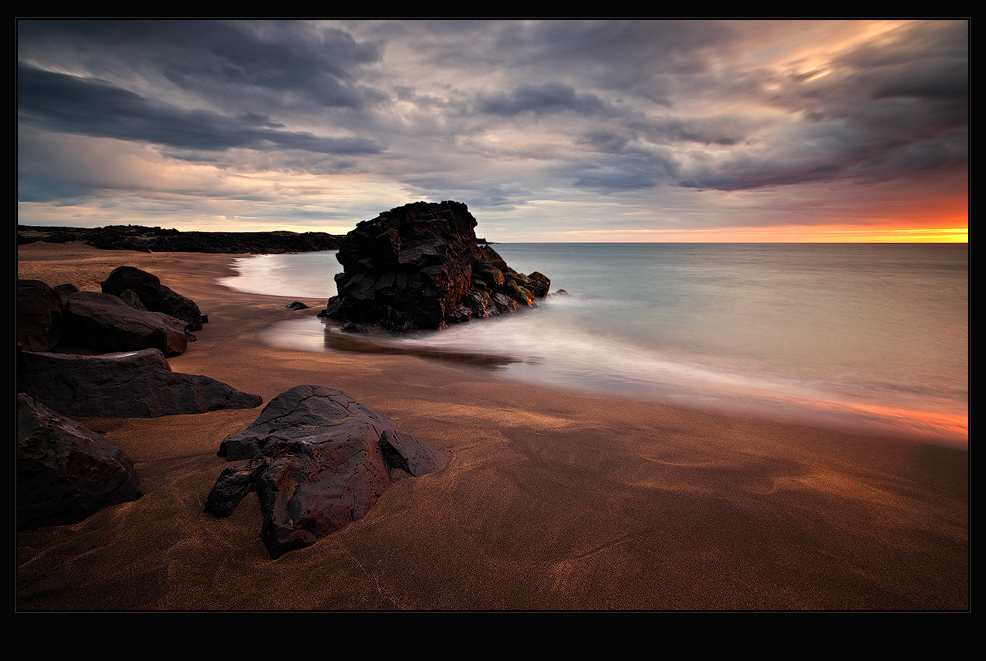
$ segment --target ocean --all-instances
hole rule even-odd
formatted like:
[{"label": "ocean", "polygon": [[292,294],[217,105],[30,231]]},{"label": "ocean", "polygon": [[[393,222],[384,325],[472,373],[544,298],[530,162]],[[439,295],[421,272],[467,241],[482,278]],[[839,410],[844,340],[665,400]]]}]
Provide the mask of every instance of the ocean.
[{"label": "ocean", "polygon": [[[785,244],[577,243],[573,244],[494,244],[496,251],[518,272],[540,271],[551,279],[551,294],[534,308],[517,313],[404,336],[374,335],[368,340],[391,351],[403,351],[437,359],[459,359],[464,367],[487,370],[491,376],[707,409],[850,427],[874,426],[896,431],[968,440],[968,246],[964,244]],[[241,257],[233,263],[238,275],[221,283],[237,290],[291,297],[328,298],[336,293],[333,276],[341,270],[333,252]],[[311,317],[270,328],[262,340],[276,346],[308,351],[352,350],[352,340],[341,341],[338,323]]]}]

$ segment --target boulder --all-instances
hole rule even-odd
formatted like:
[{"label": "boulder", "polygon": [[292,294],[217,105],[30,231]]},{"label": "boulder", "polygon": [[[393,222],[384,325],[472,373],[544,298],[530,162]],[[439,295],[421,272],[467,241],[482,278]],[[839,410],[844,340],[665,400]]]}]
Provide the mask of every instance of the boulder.
[{"label": "boulder", "polygon": [[101,284],[102,293],[118,296],[131,289],[139,298],[144,307],[149,311],[163,313],[186,322],[190,331],[202,330],[203,317],[197,305],[190,299],[177,293],[168,287],[161,284],[158,277],[134,267],[122,266],[113,270]]},{"label": "boulder", "polygon": [[250,490],[257,490],[264,519],[260,535],[272,559],[291,549],[307,546],[363,517],[390,484],[390,471],[396,467],[417,477],[441,469],[448,460],[448,451],[436,451],[411,435],[397,431],[389,419],[334,388],[314,385],[300,385],[276,396],[264,409],[256,421],[241,433],[228,436],[220,445],[219,455],[231,461],[248,460],[245,466],[224,469],[207,499],[206,512],[227,517]]},{"label": "boulder", "polygon": [[17,297],[17,341],[20,348],[32,351],[47,351],[57,345],[61,337],[63,303],[60,293],[40,280],[18,280]]},{"label": "boulder", "polygon": [[382,213],[375,219],[361,222],[341,242],[337,257],[345,270],[335,276],[338,295],[331,298],[320,316],[346,321],[378,324],[386,329],[400,332],[418,329],[438,329],[450,324],[512,311],[533,305],[547,294],[551,280],[539,273],[525,276],[510,268],[485,240],[477,240],[474,229],[477,223],[464,204],[451,201],[438,203],[417,202]]},{"label": "boulder", "polygon": [[172,372],[169,364],[160,350],[152,348],[140,351],[107,354],[92,356],[21,351],[17,357],[18,392],[23,392],[61,414],[70,416],[151,418],[168,415],[204,413],[213,410],[253,408],[263,403],[261,396],[245,393],[211,377]]},{"label": "boulder", "polygon": [[114,352],[156,348],[168,356],[179,355],[187,349],[188,341],[185,332],[186,322],[161,312],[153,312],[138,310],[128,305],[115,295],[94,292],[80,291],[69,295],[63,317],[62,341],[71,346]]},{"label": "boulder", "polygon": [[129,457],[119,448],[103,437],[71,419],[61,416],[25,394],[17,395],[17,530],[23,530],[46,526],[65,525],[82,521],[103,507],[135,500],[142,495],[137,474]]}]

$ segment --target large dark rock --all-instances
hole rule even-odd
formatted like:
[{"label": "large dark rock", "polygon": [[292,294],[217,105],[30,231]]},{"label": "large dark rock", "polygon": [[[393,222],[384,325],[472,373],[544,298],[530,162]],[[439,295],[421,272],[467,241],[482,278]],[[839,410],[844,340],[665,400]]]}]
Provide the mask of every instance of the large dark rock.
[{"label": "large dark rock", "polygon": [[261,537],[272,559],[291,549],[311,545],[325,536],[364,516],[390,483],[390,470],[397,467],[417,477],[441,469],[449,459],[446,451],[436,451],[411,435],[395,430],[392,421],[334,388],[302,384],[273,398],[255,422],[242,433],[229,436],[220,444],[219,454],[231,461],[248,460],[246,465],[224,469],[207,500],[205,511],[227,517],[250,490],[257,491],[264,517]]},{"label": "large dark rock", "polygon": [[17,396],[17,530],[23,530],[46,526],[65,525],[82,521],[103,507],[135,500],[142,495],[133,463],[123,451],[103,437],[71,419],[59,415],[24,393]]},{"label": "large dark rock", "polygon": [[168,287],[161,284],[159,278],[138,268],[127,266],[122,266],[113,270],[101,284],[101,292],[119,297],[129,290],[136,294],[143,306],[149,311],[163,313],[186,322],[190,331],[202,330],[203,317],[197,305],[190,299],[177,293]]},{"label": "large dark rock", "polygon": [[188,323],[161,312],[142,311],[133,308],[113,294],[81,291],[69,295],[63,316],[62,340],[66,345],[111,352],[128,351],[155,348],[161,350],[167,356],[179,355],[187,349],[188,341],[185,331]]},{"label": "large dark rock", "polygon": [[42,281],[34,280],[18,280],[17,299],[17,341],[20,348],[32,351],[48,351],[60,342],[63,301],[61,295],[54,289]]},{"label": "large dark rock", "polygon": [[222,409],[253,408],[262,404],[262,397],[239,391],[224,383],[210,377],[172,372],[169,364],[159,349],[147,350],[91,356],[21,351],[17,357],[18,391],[26,393],[61,414],[71,416],[148,418],[169,415],[202,413]]},{"label": "large dark rock", "polygon": [[319,315],[341,320],[377,324],[387,329],[401,332],[416,329],[435,329],[476,317],[485,317],[533,305],[547,294],[551,281],[538,272],[527,276],[512,270],[486,242],[477,240],[474,229],[477,223],[464,204],[450,201],[438,203],[417,202],[382,213],[375,219],[361,222],[342,240],[337,257],[345,271],[335,276],[338,295],[330,299],[326,308]]}]

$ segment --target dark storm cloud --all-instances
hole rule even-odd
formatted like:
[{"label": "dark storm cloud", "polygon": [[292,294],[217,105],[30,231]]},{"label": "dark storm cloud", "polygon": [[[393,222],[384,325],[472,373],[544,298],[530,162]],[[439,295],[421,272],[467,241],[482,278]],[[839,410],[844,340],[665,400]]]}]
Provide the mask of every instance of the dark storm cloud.
[{"label": "dark storm cloud", "polygon": [[217,101],[246,94],[263,97],[271,104],[285,103],[284,94],[315,108],[356,107],[381,99],[380,95],[357,81],[353,72],[363,65],[380,61],[380,52],[375,44],[359,44],[345,31],[334,29],[315,30],[305,23],[284,21],[256,22],[192,21],[23,21],[19,23],[19,50],[22,56],[42,61],[51,57],[53,52],[81,63],[95,76],[128,70],[152,81],[158,78]]},{"label": "dark storm cloud", "polygon": [[892,33],[892,38],[862,45],[834,60],[828,73],[814,79],[814,74],[786,86],[782,92],[768,97],[772,104],[804,112],[804,121],[783,131],[775,131],[771,146],[754,149],[720,160],[680,182],[685,187],[737,190],[851,178],[861,183],[890,180],[917,170],[944,168],[965,169],[968,161],[968,34],[965,22],[949,22],[940,24],[902,26]]},{"label": "dark storm cloud", "polygon": [[235,118],[204,110],[187,110],[151,101],[140,95],[99,80],[81,78],[20,65],[18,69],[18,107],[21,120],[38,127],[53,131],[152,143],[180,149],[219,151],[235,148],[244,148],[256,150],[293,149],[325,154],[370,154],[379,152],[380,148],[366,138],[329,138],[315,136],[309,133],[283,130],[283,126],[250,111]]},{"label": "dark storm cloud", "polygon": [[735,30],[727,23],[712,21],[691,21],[601,20],[541,21],[526,24],[508,24],[497,30],[495,46],[513,66],[522,67],[550,68],[558,72],[564,72],[601,89],[633,89],[643,85],[661,84],[667,75],[695,75],[708,70],[711,52],[707,49],[719,47],[737,37]]},{"label": "dark storm cloud", "polygon": [[604,109],[604,103],[594,94],[579,94],[570,86],[558,83],[547,83],[542,85],[522,85],[508,93],[502,93],[490,95],[480,95],[477,106],[479,112],[504,116],[513,116],[528,112],[538,115],[544,115],[565,112],[571,112],[582,115],[596,114]]},{"label": "dark storm cloud", "polygon": [[561,175],[572,179],[572,185],[577,188],[591,190],[603,194],[608,194],[655,187],[666,182],[676,174],[678,165],[669,154],[658,151],[630,150],[624,149],[618,154],[606,155],[591,161],[582,162],[562,168]]}]

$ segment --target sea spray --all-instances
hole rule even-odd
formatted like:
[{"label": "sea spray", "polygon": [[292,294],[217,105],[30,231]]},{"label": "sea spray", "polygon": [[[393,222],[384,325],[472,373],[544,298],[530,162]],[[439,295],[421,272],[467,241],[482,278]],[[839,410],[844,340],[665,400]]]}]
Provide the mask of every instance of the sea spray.
[{"label": "sea spray", "polygon": [[[568,290],[569,296],[550,296],[523,314],[398,337],[377,336],[391,348],[426,355],[497,355],[504,360],[482,362],[507,378],[691,405],[846,421],[853,425],[863,421],[965,436],[968,416],[968,265],[966,245],[810,244],[497,244],[498,252],[522,271],[534,265],[552,273],[553,287]],[[338,330],[311,318],[276,328],[267,341],[303,350],[333,350],[324,335]],[[290,297],[331,285],[334,263],[313,261],[291,276],[298,279],[277,293]],[[291,261],[304,255],[276,255],[263,267],[275,274],[278,261]]]}]

